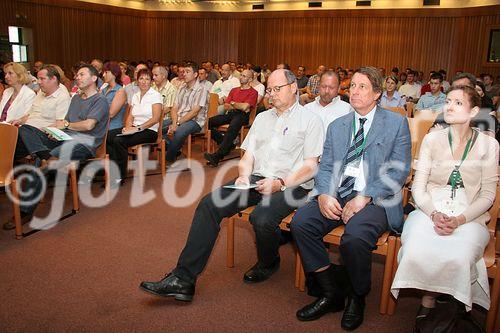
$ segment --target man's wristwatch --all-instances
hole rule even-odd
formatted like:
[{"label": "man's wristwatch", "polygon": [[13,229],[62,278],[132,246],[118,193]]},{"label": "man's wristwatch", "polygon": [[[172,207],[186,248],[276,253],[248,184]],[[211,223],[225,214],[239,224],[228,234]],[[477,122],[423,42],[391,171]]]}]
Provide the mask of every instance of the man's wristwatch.
[{"label": "man's wristwatch", "polygon": [[282,192],[286,190],[287,188],[283,179],[281,178],[277,178],[281,184],[280,191],[282,191]]},{"label": "man's wristwatch", "polygon": [[67,129],[68,128],[70,124],[69,121],[65,120],[64,121],[64,129]]},{"label": "man's wristwatch", "polygon": [[230,105],[234,108],[235,103],[236,102],[232,101],[231,100]]},{"label": "man's wristwatch", "polygon": [[176,123],[177,126],[180,126],[180,122],[178,120]]}]

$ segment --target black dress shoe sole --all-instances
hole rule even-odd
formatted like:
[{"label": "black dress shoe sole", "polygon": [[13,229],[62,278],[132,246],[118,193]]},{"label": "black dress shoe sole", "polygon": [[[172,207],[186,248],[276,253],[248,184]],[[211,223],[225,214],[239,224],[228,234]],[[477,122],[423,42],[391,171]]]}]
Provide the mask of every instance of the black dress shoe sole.
[{"label": "black dress shoe sole", "polygon": [[151,294],[162,297],[174,297],[175,299],[176,300],[186,302],[191,302],[193,298],[193,295],[182,294],[176,293],[165,293],[167,294],[157,292],[146,288],[141,285],[140,284],[139,288],[144,291]]},{"label": "black dress shoe sole", "polygon": [[344,330],[349,331],[353,331],[360,327],[363,322],[363,318],[359,323],[353,326],[346,326],[341,323],[341,328]]},{"label": "black dress shoe sole", "polygon": [[259,283],[267,280],[277,271],[279,270],[279,266],[280,266],[279,264],[274,267],[268,275],[262,278],[252,280],[247,278],[246,273],[243,278],[243,282],[249,284]]},{"label": "black dress shoe sole", "polygon": [[334,313],[339,312],[344,310],[345,306],[343,305],[331,309],[327,311],[317,315],[308,317],[302,317],[298,315],[296,315],[297,319],[300,321],[312,321],[316,320],[329,313]]}]

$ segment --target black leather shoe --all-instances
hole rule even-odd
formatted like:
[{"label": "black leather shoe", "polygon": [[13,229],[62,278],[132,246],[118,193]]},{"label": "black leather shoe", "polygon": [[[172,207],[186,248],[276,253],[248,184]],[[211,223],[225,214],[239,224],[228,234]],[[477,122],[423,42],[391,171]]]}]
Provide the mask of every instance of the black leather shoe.
[{"label": "black leather shoe", "polygon": [[262,267],[257,263],[245,273],[243,279],[245,283],[256,283],[261,282],[266,280],[274,273],[279,269],[280,263],[279,257],[271,266],[266,267]]},{"label": "black leather shoe", "polygon": [[341,320],[341,326],[344,330],[351,331],[356,329],[362,324],[364,316],[365,301],[364,297],[361,297],[354,294],[348,295],[348,300],[347,305]]},{"label": "black leather shoe", "polygon": [[192,301],[195,290],[195,284],[182,280],[171,273],[161,280],[157,282],[147,282],[143,281],[140,285],[140,289],[155,295],[165,297],[174,297],[176,300],[189,302]]},{"label": "black leather shoe", "polygon": [[344,298],[336,298],[320,297],[314,302],[297,311],[296,316],[301,321],[310,321],[318,319],[325,314],[331,312],[338,312],[344,310],[345,304]]},{"label": "black leather shoe", "polygon": [[212,166],[217,167],[220,160],[219,156],[215,153],[211,154],[207,153],[204,153],[204,157],[208,162],[208,164]]}]

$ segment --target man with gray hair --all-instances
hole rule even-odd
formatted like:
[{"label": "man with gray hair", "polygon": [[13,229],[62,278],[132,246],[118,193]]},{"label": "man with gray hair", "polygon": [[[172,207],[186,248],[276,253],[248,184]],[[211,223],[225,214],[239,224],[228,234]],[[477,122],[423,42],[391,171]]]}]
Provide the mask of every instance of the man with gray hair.
[{"label": "man with gray hair", "polygon": [[256,206],[249,217],[256,235],[258,262],[245,273],[243,279],[245,283],[256,283],[266,280],[279,269],[280,259],[278,251],[280,239],[279,225],[281,220],[303,204],[312,185],[312,178],[316,171],[323,144],[323,128],[317,116],[307,111],[297,102],[297,86],[294,74],[290,71],[281,69],[273,72],[269,78],[266,91],[273,99],[274,108],[257,116],[242,146],[245,153],[238,166],[239,177],[204,197],[196,209],[187,242],[178,260],[176,268],[159,282],[141,282],[140,289],[158,296],[169,296],[181,301],[191,301],[194,295],[196,279],[207,263],[217,238],[221,222],[224,217],[229,217],[250,206]]},{"label": "man with gray hair", "polygon": [[159,66],[154,66],[152,70],[153,80],[152,88],[159,92],[162,96],[163,104],[162,102],[162,107],[164,114],[163,131],[165,135],[171,122],[171,116],[170,112],[174,104],[175,98],[177,91],[175,87],[168,81],[168,70],[164,66],[158,65]]},{"label": "man with gray hair", "polygon": [[[318,297],[314,302],[297,311],[296,316],[301,321],[315,320],[329,312],[344,311],[340,326],[346,330],[354,330],[363,323],[365,299],[371,288],[371,253],[376,247],[377,239],[387,230],[402,231],[403,215],[401,190],[409,173],[411,162],[411,143],[408,123],[405,117],[377,106],[382,90],[382,76],[375,67],[362,67],[353,75],[350,86],[350,103],[354,111],[334,121],[328,128],[319,170],[315,180],[314,197],[308,204],[298,209],[291,223],[291,230],[300,253],[304,269],[310,280],[309,294]],[[346,225],[339,248],[343,266],[332,265],[322,240],[333,229],[342,225]]]}]

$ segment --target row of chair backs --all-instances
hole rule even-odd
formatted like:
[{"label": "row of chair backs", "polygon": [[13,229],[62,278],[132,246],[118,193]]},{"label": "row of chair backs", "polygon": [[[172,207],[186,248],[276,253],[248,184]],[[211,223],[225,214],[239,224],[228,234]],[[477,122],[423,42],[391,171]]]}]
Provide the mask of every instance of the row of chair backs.
[{"label": "row of chair backs", "polygon": [[7,177],[11,171],[13,166],[13,160],[17,143],[18,129],[17,127],[9,124],[0,123],[0,186],[6,186],[10,184],[10,181]]}]

